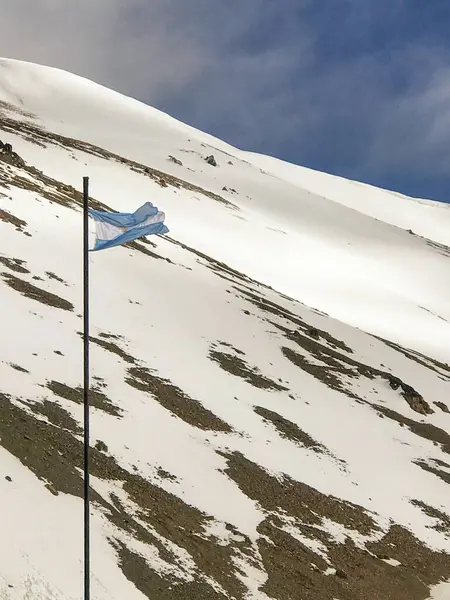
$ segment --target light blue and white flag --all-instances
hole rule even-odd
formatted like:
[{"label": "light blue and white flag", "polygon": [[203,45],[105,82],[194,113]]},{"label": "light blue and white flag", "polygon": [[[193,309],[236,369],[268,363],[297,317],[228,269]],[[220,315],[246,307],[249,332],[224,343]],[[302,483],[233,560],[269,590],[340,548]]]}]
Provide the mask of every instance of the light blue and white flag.
[{"label": "light blue and white flag", "polygon": [[165,215],[148,201],[133,213],[113,213],[89,209],[89,215],[95,220],[96,234],[95,245],[92,251],[102,250],[121,245],[144,236],[169,233],[169,230],[164,223]]}]

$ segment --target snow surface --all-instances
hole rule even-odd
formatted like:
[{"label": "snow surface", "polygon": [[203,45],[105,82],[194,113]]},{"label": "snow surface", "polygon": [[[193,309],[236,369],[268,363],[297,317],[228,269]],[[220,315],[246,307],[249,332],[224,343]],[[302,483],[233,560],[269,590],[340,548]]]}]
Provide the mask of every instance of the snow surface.
[{"label": "snow surface", "polygon": [[431,598],[430,596],[429,600],[448,600],[449,597],[450,599],[450,582],[446,582],[439,584],[433,588]]},{"label": "snow surface", "polygon": [[[176,238],[283,292],[344,322],[446,360],[450,343],[450,278],[448,274],[448,256],[427,245],[425,241],[408,233],[406,229],[450,247],[450,205],[430,201],[424,202],[263,157],[239,151],[160,112],[89,81],[58,70],[2,59],[0,63],[0,98],[36,115],[38,122],[52,131],[88,141],[126,157],[177,175],[225,197],[239,207],[239,211],[225,210],[205,199],[158,189],[132,172],[124,174],[122,169],[113,169],[102,160],[88,162],[93,195],[108,199],[108,205],[117,210],[131,211],[143,197],[162,203],[170,222],[170,228]],[[68,161],[11,139],[27,161],[77,187],[86,170],[85,161]],[[209,153],[215,154],[220,166],[214,169],[202,160]],[[183,161],[183,168],[167,160],[171,153]],[[236,189],[238,193],[224,192],[223,186]]]},{"label": "snow surface", "polygon": [[[148,199],[166,213],[170,237],[214,258],[293,298],[293,301],[261,286],[261,294],[349,345],[358,361],[397,376],[419,391],[430,402],[449,403],[450,377],[423,357],[421,365],[366,332],[443,361],[448,360],[450,344],[450,252],[441,245],[450,245],[450,211],[447,205],[409,198],[241,151],[138,102],[62,71],[0,58],[0,100],[19,109],[4,108],[8,117],[32,123],[58,134],[82,140],[170,174],[222,196],[237,207],[232,208],[198,191],[162,186],[114,160],[62,145],[37,146],[19,131],[0,134],[26,162],[59,181],[79,188],[82,175],[90,175],[91,195],[116,210],[132,211]],[[226,280],[218,277],[198,256],[161,237],[153,250],[172,263],[120,248],[90,256],[92,336],[106,331],[124,337],[118,344],[234,428],[229,434],[195,428],[126,382],[128,365],[121,358],[92,343],[92,371],[107,382],[107,397],[124,412],[120,419],[93,409],[92,436],[104,442],[121,467],[159,485],[215,519],[206,533],[227,545],[230,540],[226,522],[256,542],[264,511],[225,474],[226,461],[216,450],[238,451],[270,472],[287,475],[318,490],[367,508],[379,526],[378,540],[393,522],[409,529],[428,547],[450,553],[450,538],[433,527],[435,520],[409,501],[416,498],[450,516],[448,484],[416,465],[415,460],[447,460],[441,446],[378,414],[374,407],[329,387],[288,361],[280,351],[282,345],[293,347],[273,324],[281,318],[260,313]],[[65,298],[75,306],[74,312],[57,310],[20,295],[6,284],[2,286],[2,338],[10,343],[0,345],[0,393],[34,402],[56,397],[41,386],[54,379],[75,388],[81,381],[81,228],[81,213],[47,200],[44,192],[0,185],[0,208],[26,221],[30,238],[0,220],[3,256],[24,260],[30,275],[19,276]],[[0,481],[0,502],[10,516],[0,544],[0,597],[7,599],[61,600],[81,597],[81,499],[62,494],[56,497],[14,457],[1,448],[0,468],[13,482]],[[145,598],[123,575],[108,539],[119,535],[97,507],[93,513],[94,590],[96,600]],[[450,416],[437,408],[427,417],[415,413],[386,380],[348,380],[355,393],[415,421],[429,423],[450,433]],[[289,392],[260,389],[226,372],[207,356],[212,346],[222,341],[245,353],[245,360],[273,381],[282,381]],[[253,411],[254,405],[274,410],[300,427],[330,452],[319,454],[285,438]],[[267,577],[262,567],[242,557],[236,560],[251,599],[268,598],[260,589]],[[162,574],[172,570],[154,550],[135,540],[126,541]],[[322,543],[307,538],[287,520],[283,529],[321,555],[327,556]],[[325,519],[320,526],[342,544],[350,533],[343,526]],[[58,397],[59,404],[81,423],[83,408]],[[94,479],[94,489],[105,496],[118,486]],[[180,578],[194,571],[188,556],[180,555]],[[370,538],[353,532],[353,541],[361,546]],[[158,467],[173,475],[173,479],[158,479]],[[209,153],[216,157],[218,168],[204,162]],[[56,273],[64,282],[46,278],[45,272]],[[183,161],[182,167],[167,159],[170,154]],[[11,369],[15,363],[30,373]]]}]

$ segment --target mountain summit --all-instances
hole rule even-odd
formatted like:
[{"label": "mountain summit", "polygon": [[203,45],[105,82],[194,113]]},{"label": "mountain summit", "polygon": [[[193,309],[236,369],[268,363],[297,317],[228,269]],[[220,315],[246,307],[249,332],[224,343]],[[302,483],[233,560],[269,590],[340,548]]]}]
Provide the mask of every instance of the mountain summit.
[{"label": "mountain summit", "polygon": [[82,596],[82,239],[81,180],[90,176],[92,208],[131,212],[149,200],[166,213],[170,234],[138,241],[91,256],[92,586],[94,600],[226,600],[446,600],[450,593],[450,444],[450,205],[412,198],[236,149],[141,103],[64,71],[0,58],[0,278],[3,315],[0,354],[0,498],[4,518],[0,546],[0,599],[75,600]]}]

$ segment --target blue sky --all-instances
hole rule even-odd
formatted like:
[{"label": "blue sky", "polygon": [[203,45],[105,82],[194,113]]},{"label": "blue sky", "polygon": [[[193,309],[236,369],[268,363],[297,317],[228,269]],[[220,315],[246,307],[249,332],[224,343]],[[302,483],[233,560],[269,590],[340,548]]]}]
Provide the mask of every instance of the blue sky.
[{"label": "blue sky", "polygon": [[16,0],[5,5],[0,26],[0,55],[54,65],[84,75],[154,105],[180,119],[246,149],[272,154],[285,160],[422,197],[450,201],[450,6],[447,0],[79,0],[71,5],[63,0]]}]

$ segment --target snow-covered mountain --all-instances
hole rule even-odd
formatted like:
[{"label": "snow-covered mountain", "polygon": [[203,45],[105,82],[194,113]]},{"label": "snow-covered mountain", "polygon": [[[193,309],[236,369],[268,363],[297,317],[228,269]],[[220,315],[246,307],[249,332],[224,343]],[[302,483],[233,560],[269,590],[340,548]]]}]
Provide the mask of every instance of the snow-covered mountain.
[{"label": "snow-covered mountain", "polygon": [[91,255],[92,382],[93,596],[96,600],[190,599],[415,600],[450,598],[450,503],[450,205],[411,198],[238,150],[143,104],[65,72],[11,60],[0,59],[0,270],[2,319],[0,355],[0,496],[3,518],[0,547],[0,599],[76,600],[82,591],[82,330],[81,179],[90,176],[92,207],[131,212],[147,200],[166,212],[170,234]]}]

